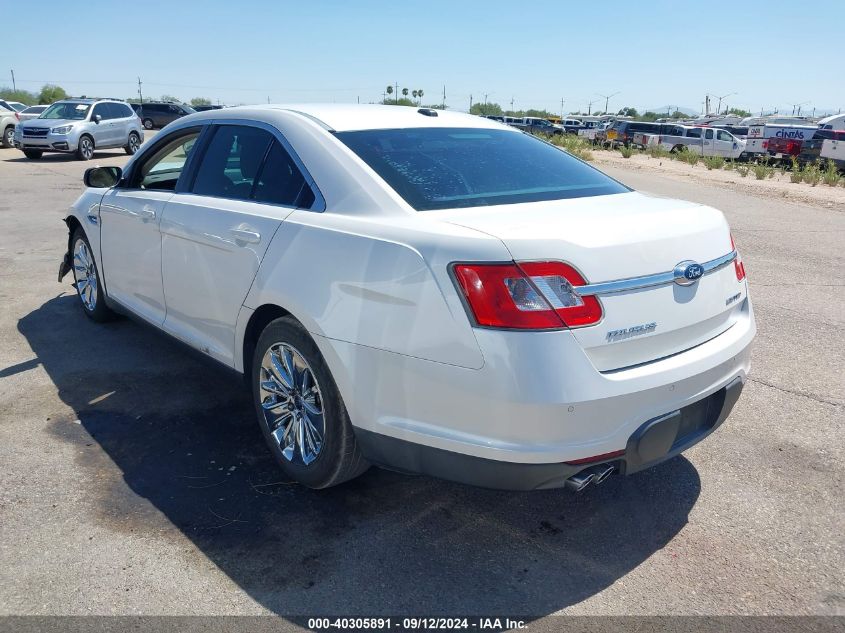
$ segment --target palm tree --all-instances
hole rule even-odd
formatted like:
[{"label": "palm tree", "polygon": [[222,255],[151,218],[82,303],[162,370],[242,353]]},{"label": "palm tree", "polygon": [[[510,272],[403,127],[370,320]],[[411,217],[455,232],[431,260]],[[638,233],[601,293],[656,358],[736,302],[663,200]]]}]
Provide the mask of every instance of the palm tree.
[{"label": "palm tree", "polygon": [[419,99],[419,103],[421,104],[422,98],[424,95],[424,93],[422,89],[418,89],[417,91],[417,95]]},{"label": "palm tree", "polygon": [[414,99],[416,99],[418,95],[418,92],[415,88],[412,92],[412,95]]},{"label": "palm tree", "polygon": [[406,88],[404,88],[403,87],[402,92],[403,97],[407,97],[409,92],[410,91]]},{"label": "palm tree", "polygon": [[394,90],[393,87],[394,86],[389,85],[386,87],[386,91],[387,95],[392,95]]}]

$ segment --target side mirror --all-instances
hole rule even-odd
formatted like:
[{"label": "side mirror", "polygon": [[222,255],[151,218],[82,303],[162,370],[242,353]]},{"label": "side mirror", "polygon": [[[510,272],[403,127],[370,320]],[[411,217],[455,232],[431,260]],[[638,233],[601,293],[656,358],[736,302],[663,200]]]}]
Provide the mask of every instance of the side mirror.
[{"label": "side mirror", "polygon": [[87,169],[84,174],[83,181],[87,187],[96,188],[109,188],[115,186],[120,180],[122,176],[122,168],[114,166],[108,166],[106,167],[95,167]]},{"label": "side mirror", "polygon": [[98,114],[95,114],[93,118],[94,122],[98,124],[101,122],[102,118],[102,116]]}]

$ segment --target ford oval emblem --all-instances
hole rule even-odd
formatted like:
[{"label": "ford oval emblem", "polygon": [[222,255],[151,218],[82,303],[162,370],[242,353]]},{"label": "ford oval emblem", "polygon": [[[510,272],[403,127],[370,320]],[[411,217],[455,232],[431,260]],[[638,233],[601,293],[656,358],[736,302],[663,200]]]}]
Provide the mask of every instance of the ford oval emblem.
[{"label": "ford oval emblem", "polygon": [[688,286],[697,282],[704,275],[704,270],[702,266],[696,262],[688,260],[676,265],[674,269],[674,282],[679,285],[684,286]]}]

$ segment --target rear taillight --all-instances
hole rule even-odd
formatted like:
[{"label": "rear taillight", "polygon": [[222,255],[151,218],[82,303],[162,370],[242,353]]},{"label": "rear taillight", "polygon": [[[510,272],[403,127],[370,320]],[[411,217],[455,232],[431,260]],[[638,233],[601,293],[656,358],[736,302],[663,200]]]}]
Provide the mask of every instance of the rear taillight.
[{"label": "rear taillight", "polygon": [[478,326],[514,329],[556,329],[566,327],[579,327],[596,323],[602,319],[602,307],[595,296],[581,297],[573,287],[587,284],[584,278],[572,267],[561,262],[526,262],[505,264],[456,264],[452,270]]},{"label": "rear taillight", "polygon": [[736,256],[734,260],[734,264],[736,276],[738,281],[744,280],[746,276],[745,268],[740,255],[735,245],[734,239],[731,234],[731,246],[732,250],[736,252]]},{"label": "rear taillight", "polygon": [[789,140],[786,144],[786,153],[792,155],[796,155],[800,153],[801,143],[794,140]]},{"label": "rear taillight", "polygon": [[14,113],[17,120],[20,121],[20,114],[17,112]]}]

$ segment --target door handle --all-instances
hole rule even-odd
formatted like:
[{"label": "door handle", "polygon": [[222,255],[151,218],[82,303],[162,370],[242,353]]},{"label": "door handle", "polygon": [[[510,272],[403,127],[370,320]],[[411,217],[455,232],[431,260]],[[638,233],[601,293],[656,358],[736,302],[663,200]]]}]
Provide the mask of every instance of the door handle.
[{"label": "door handle", "polygon": [[250,229],[238,228],[233,228],[229,231],[238,243],[239,242],[255,244],[260,242],[261,237],[259,233]]},{"label": "door handle", "polygon": [[156,215],[156,211],[145,206],[138,211],[134,211],[130,210],[129,214],[135,217],[138,217],[145,220],[150,219],[155,219]]}]

